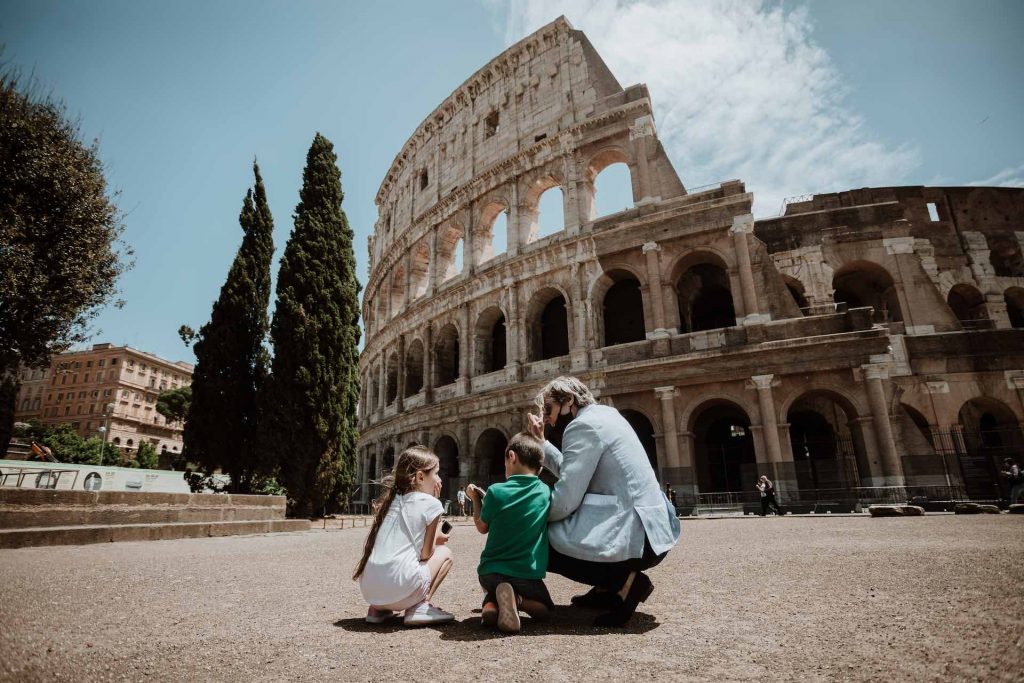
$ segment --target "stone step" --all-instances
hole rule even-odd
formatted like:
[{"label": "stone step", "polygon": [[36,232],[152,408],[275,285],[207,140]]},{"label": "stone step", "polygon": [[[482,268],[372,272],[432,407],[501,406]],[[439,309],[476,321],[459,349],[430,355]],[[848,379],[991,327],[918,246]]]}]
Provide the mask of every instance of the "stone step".
[{"label": "stone step", "polygon": [[116,505],[157,505],[219,507],[242,506],[258,506],[285,509],[286,498],[282,496],[249,495],[235,494],[135,492],[129,491],[78,491],[0,487],[0,505],[45,505],[49,506],[68,505],[86,505],[93,506]]},{"label": "stone step", "polygon": [[80,525],[101,526],[121,524],[195,523],[203,522],[260,521],[284,519],[285,508],[262,506],[148,505],[0,505],[0,529],[10,529],[36,527],[59,527]]},{"label": "stone step", "polygon": [[127,541],[163,540],[300,531],[309,531],[310,521],[303,519],[278,519],[274,520],[149,524],[132,524],[42,527],[0,530],[0,549],[60,545],[75,545]]}]

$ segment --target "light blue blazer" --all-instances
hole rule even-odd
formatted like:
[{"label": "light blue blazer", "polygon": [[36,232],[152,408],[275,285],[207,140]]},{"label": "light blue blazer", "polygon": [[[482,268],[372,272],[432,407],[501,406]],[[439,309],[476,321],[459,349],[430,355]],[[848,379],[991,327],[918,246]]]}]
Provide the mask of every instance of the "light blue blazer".
[{"label": "light blue blazer", "polygon": [[600,562],[615,562],[643,556],[645,534],[655,553],[661,554],[675,546],[680,534],[679,520],[659,485],[641,442],[629,424],[616,409],[595,403],[580,409],[576,417],[564,430],[561,452],[549,442],[545,442],[545,467],[560,477],[553,490],[549,514],[549,540],[552,547],[562,554],[579,559]]}]

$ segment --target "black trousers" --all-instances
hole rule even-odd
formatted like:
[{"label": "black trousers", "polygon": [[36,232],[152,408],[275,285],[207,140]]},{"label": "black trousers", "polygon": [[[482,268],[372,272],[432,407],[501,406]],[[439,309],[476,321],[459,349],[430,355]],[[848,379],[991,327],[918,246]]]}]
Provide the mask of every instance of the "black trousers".
[{"label": "black trousers", "polygon": [[642,557],[616,562],[601,562],[577,559],[563,554],[549,545],[549,554],[548,571],[565,577],[575,582],[612,591],[619,591],[624,585],[630,573],[643,571],[653,567],[660,563],[668,553],[655,554],[646,536]]},{"label": "black trousers", "polygon": [[489,602],[496,602],[495,589],[502,583],[509,583],[518,597],[525,599],[539,601],[551,610],[555,606],[542,579],[525,579],[494,573],[479,576],[479,582],[486,592],[483,602],[484,606]]}]

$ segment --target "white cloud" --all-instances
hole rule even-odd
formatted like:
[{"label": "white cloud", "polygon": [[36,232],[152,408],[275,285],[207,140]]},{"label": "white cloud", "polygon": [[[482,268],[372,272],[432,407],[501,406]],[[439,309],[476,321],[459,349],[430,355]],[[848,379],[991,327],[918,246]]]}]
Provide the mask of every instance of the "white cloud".
[{"label": "white cloud", "polygon": [[[507,6],[506,41],[511,44],[563,13],[576,28],[583,30],[622,84],[647,83],[651,91],[660,137],[686,186],[695,187],[733,178],[742,179],[755,194],[755,214],[774,216],[786,196],[900,183],[918,163],[917,151],[908,147],[891,148],[872,135],[862,119],[844,105],[844,83],[825,52],[812,40],[812,23],[803,7],[787,11],[772,3],[723,0],[511,0]],[[493,9],[499,5],[493,0],[485,0]]]},{"label": "white cloud", "polygon": [[1007,168],[986,179],[967,183],[972,186],[1009,187],[1020,188],[1024,187],[1024,163],[1014,168]]}]

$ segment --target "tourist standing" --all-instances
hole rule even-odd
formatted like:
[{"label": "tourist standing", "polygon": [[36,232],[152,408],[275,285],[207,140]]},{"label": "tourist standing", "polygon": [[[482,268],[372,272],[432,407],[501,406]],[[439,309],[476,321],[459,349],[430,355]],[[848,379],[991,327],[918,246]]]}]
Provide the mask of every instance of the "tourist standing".
[{"label": "tourist standing", "polygon": [[457,501],[460,507],[460,513],[464,518],[466,515],[466,507],[467,495],[464,490],[460,488],[457,493]]},{"label": "tourist standing", "polygon": [[756,485],[760,493],[761,503],[761,516],[766,516],[770,508],[777,515],[782,515],[776,498],[774,485],[765,475],[761,475]]},{"label": "tourist standing", "polygon": [[1018,502],[1024,490],[1024,474],[1021,469],[1012,458],[1004,458],[1004,465],[1005,469],[999,473],[1006,479],[1009,488],[1008,505],[1012,505]]}]

